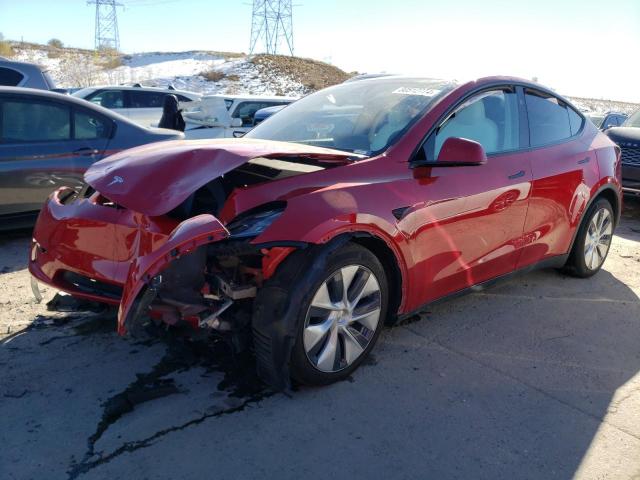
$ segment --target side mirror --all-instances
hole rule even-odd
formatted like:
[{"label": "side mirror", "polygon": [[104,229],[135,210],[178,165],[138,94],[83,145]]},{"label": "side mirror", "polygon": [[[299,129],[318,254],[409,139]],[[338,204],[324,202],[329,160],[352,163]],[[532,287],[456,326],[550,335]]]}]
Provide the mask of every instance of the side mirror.
[{"label": "side mirror", "polygon": [[233,118],[232,117],[230,126],[233,127],[240,127],[244,124],[243,123],[242,119],[238,118]]},{"label": "side mirror", "polygon": [[468,139],[455,137],[451,137],[445,140],[439,153],[436,163],[441,166],[467,166],[482,165],[487,163],[487,159],[486,154],[481,144],[477,142]]}]

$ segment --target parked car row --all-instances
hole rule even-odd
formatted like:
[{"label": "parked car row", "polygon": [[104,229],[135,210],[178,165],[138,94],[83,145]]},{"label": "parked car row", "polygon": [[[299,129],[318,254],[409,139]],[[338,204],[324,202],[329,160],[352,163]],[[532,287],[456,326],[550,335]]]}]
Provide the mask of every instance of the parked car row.
[{"label": "parked car row", "polygon": [[190,102],[201,100],[200,94],[179,90],[137,86],[104,86],[86,88],[76,91],[73,96],[80,98],[118,113],[145,127],[156,127],[162,115],[165,98],[169,95],[175,95],[184,106]]},{"label": "parked car row", "polygon": [[40,89],[5,87],[0,87],[0,230],[32,225],[43,203],[50,193],[61,186],[77,187],[83,184],[83,174],[91,164],[111,154],[147,143],[185,138],[182,133],[171,130],[145,128],[114,112],[81,99]]},{"label": "parked car row", "polygon": [[165,101],[169,95],[175,96],[183,109],[194,112],[203,105],[222,105],[225,121],[212,124],[206,120],[197,124],[189,123],[187,130],[188,138],[211,138],[244,134],[252,127],[254,114],[261,108],[289,103],[295,99],[283,97],[202,96],[195,93],[168,88],[133,86],[110,86],[79,89],[68,96],[56,92],[71,93],[57,88],[50,76],[37,65],[0,59],[0,230],[4,230],[33,225],[41,205],[51,192],[64,185],[75,188],[83,184],[83,174],[90,165],[107,156],[132,147],[154,142],[186,138],[183,132],[154,128],[162,118]]}]

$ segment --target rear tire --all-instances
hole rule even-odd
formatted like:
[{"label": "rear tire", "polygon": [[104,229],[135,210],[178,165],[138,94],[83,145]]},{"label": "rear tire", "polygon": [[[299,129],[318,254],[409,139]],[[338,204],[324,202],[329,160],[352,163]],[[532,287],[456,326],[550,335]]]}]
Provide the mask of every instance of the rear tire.
[{"label": "rear tire", "polygon": [[593,203],[588,209],[580,226],[570,255],[564,270],[570,275],[582,278],[587,278],[597,273],[601,268],[609,252],[613,234],[614,222],[614,215],[612,207],[608,200],[601,198]]}]

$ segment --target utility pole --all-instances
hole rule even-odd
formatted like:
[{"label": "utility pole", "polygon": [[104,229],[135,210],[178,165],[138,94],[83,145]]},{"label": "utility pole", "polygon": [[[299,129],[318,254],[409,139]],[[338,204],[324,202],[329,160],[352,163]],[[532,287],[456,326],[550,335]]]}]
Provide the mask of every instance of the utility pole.
[{"label": "utility pole", "polygon": [[290,55],[294,55],[292,10],[293,9],[292,0],[253,0],[252,21],[251,35],[249,53],[251,54],[265,52],[269,54],[278,54],[279,47],[284,43],[288,50]]},{"label": "utility pole", "polygon": [[96,5],[95,18],[95,50],[108,49],[118,51],[120,47],[118,26],[117,19],[117,7],[121,7],[124,5],[114,0],[88,0],[87,5]]}]

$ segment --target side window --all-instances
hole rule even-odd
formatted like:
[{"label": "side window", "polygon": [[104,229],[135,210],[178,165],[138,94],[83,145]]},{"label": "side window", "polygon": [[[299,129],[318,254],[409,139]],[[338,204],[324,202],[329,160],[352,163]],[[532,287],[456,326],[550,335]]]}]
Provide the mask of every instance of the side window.
[{"label": "side window", "polygon": [[572,108],[567,106],[568,115],[569,115],[570,128],[572,136],[577,134],[581,129],[583,125],[584,120],[582,116]]},{"label": "side window", "polygon": [[235,110],[232,115],[233,118],[240,118],[243,122],[243,126],[253,126],[253,118],[256,112],[260,109],[275,105],[274,103],[266,102],[241,102]]},{"label": "side window", "polygon": [[110,133],[110,127],[107,120],[92,113],[81,111],[74,111],[74,138],[84,140],[108,138]]},{"label": "side window", "polygon": [[104,90],[102,91],[98,91],[94,93],[87,98],[90,102],[108,109],[120,109],[124,108],[124,95],[123,91],[119,90]]},{"label": "side window", "polygon": [[626,119],[626,117],[620,115],[616,115],[615,117],[616,121],[616,126],[619,126],[623,124]]},{"label": "side window", "polygon": [[179,102],[191,102],[192,100],[192,99],[182,95],[178,94],[174,94],[178,99]]},{"label": "side window", "polygon": [[165,93],[158,92],[140,91],[131,90],[130,93],[131,108],[163,108]]},{"label": "side window", "polygon": [[0,67],[0,86],[16,86],[23,80],[24,76],[19,72],[10,68]]},{"label": "side window", "polygon": [[427,148],[433,151],[432,155],[426,155],[436,160],[445,139],[452,137],[458,137],[473,140],[481,144],[487,154],[492,154],[515,150],[519,149],[519,119],[517,95],[514,90],[495,90],[484,92],[470,99],[457,108],[441,126],[436,130],[434,138],[431,142],[427,141]]},{"label": "side window", "polygon": [[0,135],[0,142],[36,142],[69,140],[71,137],[70,108],[57,104],[47,102],[16,99],[2,101],[2,117],[0,121],[2,128]]},{"label": "side window", "polygon": [[528,115],[530,134],[530,142],[532,147],[541,146],[566,139],[572,137],[572,130],[567,106],[562,101],[551,95],[533,90],[525,89],[525,99]]}]

